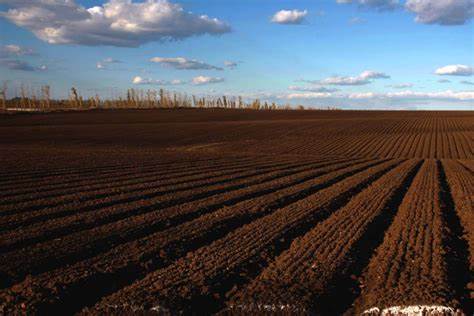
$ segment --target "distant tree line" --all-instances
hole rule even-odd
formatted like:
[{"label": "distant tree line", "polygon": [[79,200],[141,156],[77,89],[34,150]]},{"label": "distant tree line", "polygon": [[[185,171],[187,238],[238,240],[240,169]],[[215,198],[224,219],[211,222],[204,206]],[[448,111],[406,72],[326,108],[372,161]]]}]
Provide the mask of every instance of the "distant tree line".
[{"label": "distant tree line", "polygon": [[292,109],[305,110],[304,106],[300,105],[293,107],[288,104],[284,105],[278,105],[274,102],[261,101],[257,98],[252,101],[246,101],[240,96],[236,97],[222,96],[205,96],[199,97],[195,95],[189,95],[185,93],[172,92],[162,89],[157,90],[151,89],[147,90],[133,89],[128,89],[125,97],[121,97],[102,99],[97,95],[87,98],[83,98],[76,88],[72,87],[70,91],[68,99],[51,99],[51,91],[50,86],[45,85],[35,91],[32,91],[22,86],[18,96],[8,99],[7,94],[8,87],[5,82],[0,89],[1,106],[3,110],[30,111],[80,110],[95,109],[143,109],[162,108],[166,109],[173,108],[212,108],[235,109],[270,110],[288,110]]}]

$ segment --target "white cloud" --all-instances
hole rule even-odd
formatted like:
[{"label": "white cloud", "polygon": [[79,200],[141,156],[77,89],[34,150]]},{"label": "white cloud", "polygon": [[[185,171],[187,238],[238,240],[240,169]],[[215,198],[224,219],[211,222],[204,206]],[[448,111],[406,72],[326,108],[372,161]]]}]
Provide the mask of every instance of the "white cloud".
[{"label": "white cloud", "polygon": [[402,98],[425,99],[442,99],[463,100],[461,101],[470,100],[474,100],[474,91],[459,91],[457,92],[449,90],[438,92],[420,92],[412,91],[408,90],[408,91],[389,93],[385,94],[386,97],[393,98]]},{"label": "white cloud", "polygon": [[309,82],[313,84],[328,85],[350,86],[363,85],[370,84],[372,79],[386,79],[391,77],[385,73],[367,70],[363,72],[357,76],[353,77],[337,76],[330,77],[322,80],[310,81],[306,80],[306,82]]},{"label": "white cloud", "polygon": [[181,85],[187,83],[184,81],[175,79],[170,81],[164,80],[145,78],[143,78],[139,76],[137,76],[133,78],[132,83],[138,85]]},{"label": "white cloud", "polygon": [[366,79],[387,79],[391,77],[386,74],[381,72],[372,71],[368,70],[370,71],[365,71],[360,74],[359,77]]},{"label": "white cloud", "polygon": [[229,68],[232,69],[233,69],[238,66],[239,62],[231,61],[224,61],[224,66]]},{"label": "white cloud", "polygon": [[382,11],[395,9],[399,7],[399,0],[336,0],[337,3],[341,4],[345,4],[356,3],[361,7],[371,8]]},{"label": "white cloud", "polygon": [[223,82],[224,80],[223,78],[217,77],[198,76],[192,79],[192,83],[195,85],[203,85],[207,84]]},{"label": "white cloud", "polygon": [[343,86],[348,85],[365,85],[370,83],[370,80],[366,79],[367,78],[355,77],[349,77],[333,76],[335,77],[330,77],[319,81],[320,84],[333,85],[338,85]]},{"label": "white cloud", "polygon": [[376,99],[383,100],[392,99],[400,101],[407,100],[441,100],[464,101],[469,101],[474,100],[474,91],[451,91],[451,90],[435,92],[422,92],[407,90],[406,91],[382,93],[369,92],[347,93],[320,93],[316,92],[298,93],[291,93],[283,97],[289,99],[324,99],[355,100],[363,100]]},{"label": "white cloud", "polygon": [[35,52],[30,48],[23,47],[18,45],[10,44],[9,45],[5,45],[1,47],[0,48],[0,58],[11,57],[16,56],[14,57],[23,56],[28,56],[35,55]]},{"label": "white cloud", "polygon": [[411,83],[400,83],[398,84],[394,84],[387,86],[395,89],[404,89],[413,87],[413,84]]},{"label": "white cloud", "polygon": [[108,65],[113,64],[122,63],[122,61],[114,59],[109,57],[104,59],[103,60],[96,63],[96,68],[101,70],[108,69]]},{"label": "white cloud", "polygon": [[369,99],[374,97],[375,95],[375,93],[371,92],[365,92],[361,93],[352,93],[348,95],[348,98],[351,99]]},{"label": "white cloud", "polygon": [[151,62],[158,63],[168,67],[171,67],[176,69],[185,70],[224,70],[220,67],[217,67],[194,59],[190,60],[182,57],[170,58],[159,57],[155,57],[150,59]]},{"label": "white cloud", "polygon": [[447,79],[439,79],[438,82],[441,83],[451,83],[451,81]]},{"label": "white cloud", "polygon": [[2,60],[0,58],[0,65],[1,65],[11,70],[28,71],[32,72],[38,70],[37,68],[31,65],[27,62],[19,60],[8,60],[10,59]]},{"label": "white cloud", "polygon": [[321,93],[330,92],[334,92],[339,91],[339,89],[333,88],[329,88],[321,86],[308,86],[304,87],[298,86],[289,86],[288,89],[294,91],[313,92]]},{"label": "white cloud", "polygon": [[282,10],[275,13],[271,20],[272,22],[280,24],[301,24],[304,20],[304,19],[307,15],[308,11],[306,10],[301,11],[296,9],[292,10]]},{"label": "white cloud", "polygon": [[115,59],[108,57],[110,58],[106,58],[102,61],[105,63],[114,64],[118,63],[122,63],[122,61],[120,60]]},{"label": "white cloud", "polygon": [[470,20],[474,15],[474,0],[407,0],[405,5],[406,9],[416,14],[415,20],[420,23],[430,24],[451,25],[458,25],[463,24]]},{"label": "white cloud", "polygon": [[157,41],[178,40],[193,36],[207,34],[216,35],[230,32],[230,26],[220,20],[203,15],[199,16],[185,11],[179,4],[172,3],[167,0],[147,0],[143,2],[134,2],[130,0],[110,0],[102,5],[87,9],[79,5],[73,0],[39,0],[35,1],[19,0],[2,0],[10,9],[0,12],[0,15],[15,24],[31,31],[40,39],[52,44],[110,45],[114,46],[135,47],[148,42]]},{"label": "white cloud", "polygon": [[149,79],[145,79],[139,76],[137,76],[133,78],[132,83],[135,84],[146,84],[150,81]]},{"label": "white cloud", "polygon": [[468,100],[474,100],[474,91],[459,91],[457,92],[449,90],[437,92],[421,92],[406,90],[407,91],[394,92],[382,93],[378,94],[369,92],[365,94],[360,94],[356,97],[353,98],[380,98],[403,99],[439,99],[443,100],[447,99],[463,101]]},{"label": "white cloud", "polygon": [[436,69],[435,73],[438,75],[444,75],[463,76],[472,76],[474,73],[474,68],[466,65],[462,65],[458,64],[459,65],[449,65]]},{"label": "white cloud", "polygon": [[329,93],[307,92],[305,93],[292,93],[287,95],[286,98],[289,99],[315,99],[326,98],[331,97],[331,94]]}]

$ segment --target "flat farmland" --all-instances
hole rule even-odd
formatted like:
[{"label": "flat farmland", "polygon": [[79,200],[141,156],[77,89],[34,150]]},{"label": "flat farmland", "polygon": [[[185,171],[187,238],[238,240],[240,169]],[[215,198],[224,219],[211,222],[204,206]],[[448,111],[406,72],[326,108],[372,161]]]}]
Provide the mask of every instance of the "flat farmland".
[{"label": "flat farmland", "polygon": [[0,314],[66,315],[71,314],[213,314],[273,312],[325,315],[384,314],[473,315],[474,289],[474,112],[328,111],[197,109],[157,109],[153,110],[99,110],[56,113],[0,114]]}]

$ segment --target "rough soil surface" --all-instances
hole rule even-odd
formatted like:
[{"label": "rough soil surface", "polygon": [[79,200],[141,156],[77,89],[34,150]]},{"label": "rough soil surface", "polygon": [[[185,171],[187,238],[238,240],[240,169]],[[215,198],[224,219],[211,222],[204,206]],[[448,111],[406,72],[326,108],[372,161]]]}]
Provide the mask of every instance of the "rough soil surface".
[{"label": "rough soil surface", "polygon": [[21,314],[36,315],[162,313],[244,313],[275,312],[324,315],[353,314],[382,315],[473,315],[474,292],[474,112],[280,111],[184,109],[180,110],[116,110],[73,113],[36,113],[0,114],[0,314]]}]

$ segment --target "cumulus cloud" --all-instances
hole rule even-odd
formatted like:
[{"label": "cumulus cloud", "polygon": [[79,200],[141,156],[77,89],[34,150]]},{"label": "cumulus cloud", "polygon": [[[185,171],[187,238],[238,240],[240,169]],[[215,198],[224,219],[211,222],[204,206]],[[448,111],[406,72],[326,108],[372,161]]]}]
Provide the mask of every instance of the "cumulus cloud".
[{"label": "cumulus cloud", "polygon": [[102,5],[92,7],[87,9],[72,0],[39,0],[35,1],[19,0],[2,0],[8,7],[8,11],[1,11],[0,15],[15,24],[31,31],[40,39],[51,44],[108,45],[112,46],[135,47],[151,41],[161,41],[178,40],[193,36],[207,34],[216,35],[230,32],[230,25],[215,18],[211,18],[205,15],[196,15],[186,11],[178,4],[171,3],[167,0],[147,0],[143,2],[134,2],[130,0],[110,0]]},{"label": "cumulus cloud", "polygon": [[115,59],[109,57],[104,59],[103,60],[96,63],[96,68],[99,69],[103,70],[104,69],[108,69],[108,65],[113,64],[123,63],[122,62],[122,61]]},{"label": "cumulus cloud", "polygon": [[406,91],[382,93],[369,92],[349,93],[318,93],[314,92],[302,93],[297,93],[287,94],[284,98],[291,99],[316,99],[327,98],[347,100],[381,99],[411,100],[441,100],[464,101],[469,101],[474,100],[474,91],[453,91],[451,90],[435,92],[422,92],[407,90]]},{"label": "cumulus cloud", "polygon": [[373,98],[376,94],[372,92],[363,92],[361,93],[352,93],[348,95],[348,98],[351,99],[368,99]]},{"label": "cumulus cloud", "polygon": [[391,92],[383,94],[374,94],[373,97],[389,98],[396,99],[404,98],[407,99],[439,99],[444,100],[446,99],[463,101],[470,100],[474,100],[474,91],[454,91],[450,90],[435,92],[420,92],[416,91],[406,90],[407,91],[395,92]]},{"label": "cumulus cloud", "polygon": [[435,73],[438,75],[443,75],[462,76],[472,76],[474,73],[474,68],[470,66],[457,64],[458,65],[449,65],[436,69]]},{"label": "cumulus cloud", "polygon": [[23,47],[18,45],[10,44],[9,45],[5,45],[1,47],[0,48],[0,58],[10,57],[29,56],[35,55],[35,52],[30,48]]},{"label": "cumulus cloud", "polygon": [[193,59],[189,60],[183,57],[169,58],[159,57],[155,57],[150,59],[151,62],[158,63],[163,65],[169,67],[182,70],[223,70],[223,68],[215,66]]},{"label": "cumulus cloud", "polygon": [[451,25],[458,25],[463,24],[470,20],[474,15],[474,0],[407,0],[405,5],[406,9],[416,14],[415,20],[420,23],[430,24]]},{"label": "cumulus cloud", "polygon": [[34,66],[27,62],[19,59],[17,59],[26,56],[37,56],[33,49],[13,44],[6,45],[0,46],[0,65],[6,68],[11,70],[28,71],[44,71],[49,68],[45,65],[41,65],[38,67]]},{"label": "cumulus cloud", "polygon": [[387,79],[391,77],[385,73],[373,71],[367,70],[369,71],[365,71],[360,74],[359,77],[366,79]]},{"label": "cumulus cloud", "polygon": [[394,84],[387,86],[395,89],[404,89],[413,87],[413,84],[411,83],[400,83],[398,84]]},{"label": "cumulus cloud", "polygon": [[286,98],[289,99],[316,99],[332,97],[330,93],[312,92],[306,92],[304,93],[292,93],[287,95]]},{"label": "cumulus cloud", "polygon": [[391,98],[402,98],[425,99],[446,99],[466,101],[467,100],[474,100],[474,91],[453,91],[449,90],[438,92],[419,92],[407,90],[407,91],[388,93],[384,96]]},{"label": "cumulus cloud", "polygon": [[240,62],[230,61],[224,61],[224,66],[228,68],[233,69],[237,67],[239,63]]},{"label": "cumulus cloud", "polygon": [[328,85],[350,86],[365,85],[371,83],[373,79],[386,79],[391,77],[385,73],[367,70],[357,76],[353,77],[339,76],[335,76],[323,79],[324,80],[317,80],[313,81],[305,80],[305,81],[313,84]]},{"label": "cumulus cloud", "polygon": [[294,91],[312,92],[321,93],[334,92],[339,91],[339,89],[333,88],[329,88],[321,86],[308,86],[304,87],[298,86],[289,86],[288,89]]},{"label": "cumulus cloud", "polygon": [[203,85],[215,83],[219,83],[224,81],[224,79],[219,77],[213,77],[201,76],[197,76],[192,79],[192,83],[195,85]]},{"label": "cumulus cloud", "polygon": [[147,78],[143,78],[139,76],[137,76],[133,78],[132,83],[138,85],[181,85],[186,83],[185,81],[179,80],[178,79],[167,81],[169,80],[163,80]]},{"label": "cumulus cloud", "polygon": [[308,12],[307,10],[300,11],[300,10],[295,9],[293,10],[281,10],[275,13],[271,20],[272,22],[280,24],[300,24],[305,20],[303,19],[307,16]]},{"label": "cumulus cloud", "polygon": [[439,78],[438,83],[450,83],[451,81],[447,79],[440,79]]},{"label": "cumulus cloud", "polygon": [[[429,24],[452,25],[457,25],[464,24],[474,17],[474,0],[407,0],[404,5],[405,9],[410,12],[416,14],[415,20],[420,23]],[[336,0],[337,3],[343,4],[356,3],[363,8],[371,8],[380,11],[394,10],[402,6],[400,0]]]},{"label": "cumulus cloud", "polygon": [[393,10],[399,7],[399,0],[336,0],[337,3],[341,4],[345,4],[356,3],[361,7],[368,8],[372,8],[380,11]]},{"label": "cumulus cloud", "polygon": [[37,68],[24,61],[18,60],[0,60],[0,64],[7,68],[11,70],[27,71],[31,71],[30,72],[38,70]]},{"label": "cumulus cloud", "polygon": [[124,63],[120,60],[115,59],[108,57],[110,58],[106,58],[102,61],[105,63],[113,64],[114,63]]}]

